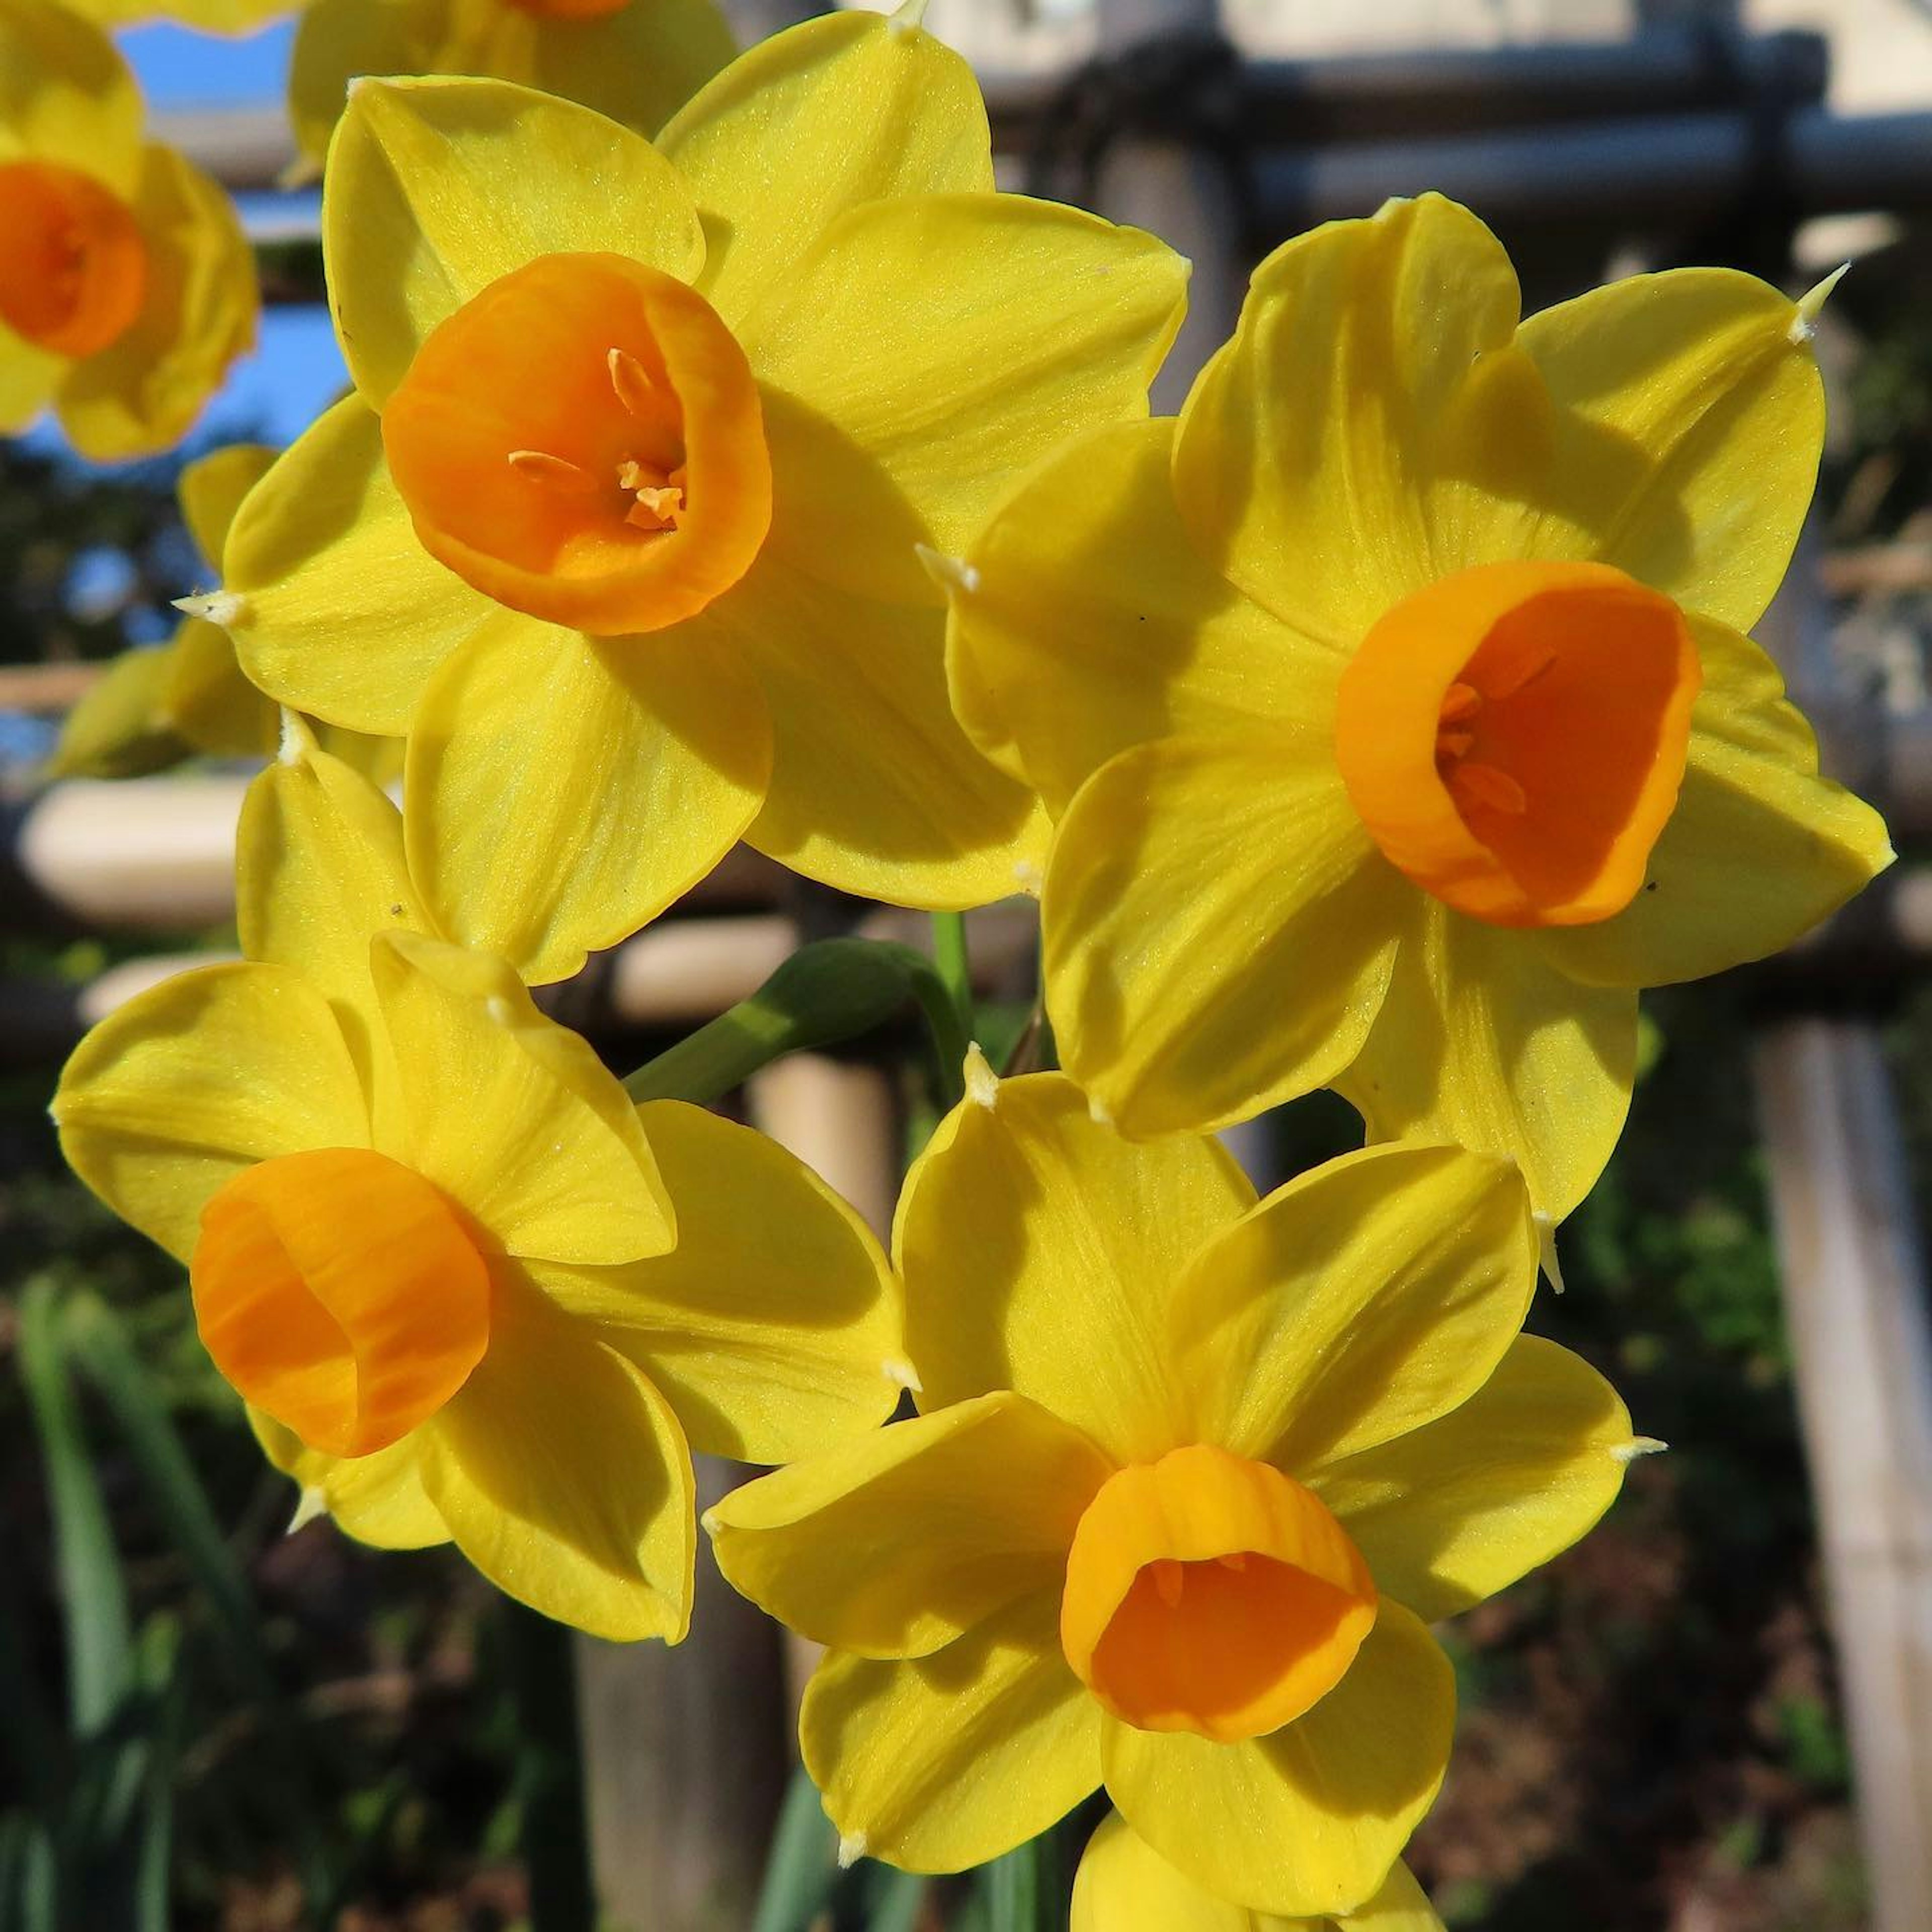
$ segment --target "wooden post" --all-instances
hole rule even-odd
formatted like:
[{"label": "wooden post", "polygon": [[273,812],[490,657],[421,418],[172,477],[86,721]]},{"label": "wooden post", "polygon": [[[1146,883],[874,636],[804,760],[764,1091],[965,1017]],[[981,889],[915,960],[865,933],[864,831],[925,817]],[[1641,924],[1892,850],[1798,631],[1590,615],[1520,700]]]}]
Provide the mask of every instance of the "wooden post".
[{"label": "wooden post", "polygon": [[[602,1908],[617,1932],[741,1932],[752,1921],[777,1810],[792,1762],[796,1700],[813,1658],[724,1584],[701,1544],[692,1634],[675,1653],[657,1646],[618,1646],[580,1639],[579,1672],[593,1853]],[[896,1196],[899,1156],[890,1080],[880,1068],[802,1054],[775,1064],[757,1076],[746,1096],[754,1124],[812,1166],[884,1233]],[[754,1472],[701,1456],[697,1458],[700,1511]]]},{"label": "wooden post", "polygon": [[1874,1028],[1862,1024],[1801,1018],[1769,1028],[1756,1046],[1754,1067],[1800,1405],[1854,1768],[1858,1818],[1869,1874],[1874,1932],[1926,1932],[1932,1925],[1932,1330],[1928,1330],[1924,1270],[1888,1075]]},{"label": "wooden post", "polygon": [[[890,1081],[882,1068],[820,1054],[802,1053],[775,1063],[757,1075],[748,1086],[747,1099],[753,1124],[800,1158],[855,1207],[883,1242],[889,1239],[900,1175],[899,1123]],[[788,1630],[782,1637],[787,1701],[794,1737],[799,1701],[820,1654],[820,1646]]]},{"label": "wooden post", "polygon": [[[1139,226],[1160,236],[1193,263],[1188,312],[1171,354],[1152,386],[1153,406],[1161,414],[1177,412],[1200,367],[1233,330],[1246,269],[1235,188],[1222,159],[1179,142],[1130,136],[1117,142],[1103,160],[1096,185],[1097,210],[1112,220]],[[1097,25],[1101,56],[1120,57],[1163,39],[1184,35],[1212,36],[1220,30],[1220,0],[1100,0]]]},{"label": "wooden post", "polygon": [[[1898,1119],[1876,1028],[1868,1022],[1798,1016],[1767,1027],[1754,1048],[1754,1085],[1770,1166],[1772,1203],[1801,1415],[1844,1700],[1873,1906],[1872,1932],[1926,1932],[1932,1925],[1932,1334],[1928,1334],[1926,1276]],[[1757,631],[1818,732],[1824,769],[1864,790],[1880,776],[1872,722],[1846,695],[1818,575],[1816,525],[1802,538],[1785,586]]]},{"label": "wooden post", "polygon": [[[656,1642],[620,1646],[580,1635],[577,1640],[580,1707],[593,1863],[604,1922],[614,1932],[741,1932],[751,1923],[786,1774],[788,1717],[781,1648],[776,1627],[719,1576],[700,1532],[692,1634],[675,1651]],[[699,1514],[754,1472],[712,1456],[695,1457]]]}]

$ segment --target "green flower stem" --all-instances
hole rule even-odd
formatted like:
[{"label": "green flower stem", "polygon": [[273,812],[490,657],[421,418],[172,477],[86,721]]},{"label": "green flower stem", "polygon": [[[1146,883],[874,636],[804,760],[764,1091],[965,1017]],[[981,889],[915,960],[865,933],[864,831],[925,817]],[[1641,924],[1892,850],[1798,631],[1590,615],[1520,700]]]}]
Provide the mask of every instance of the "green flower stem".
[{"label": "green flower stem", "polygon": [[958,911],[936,911],[931,916],[937,970],[969,1037],[972,1034],[974,1010],[964,914]]},{"label": "green flower stem", "polygon": [[989,1932],[1047,1932],[1049,1896],[1054,1888],[1048,1868],[1052,1853],[1050,1834],[1043,1834],[980,1869]]},{"label": "green flower stem", "polygon": [[757,992],[634,1072],[623,1084],[634,1101],[675,1098],[703,1104],[718,1100],[768,1064],[788,1054],[832,1045],[871,1030],[892,1019],[910,1004],[918,1006],[930,1034],[946,1106],[959,1100],[968,1033],[953,994],[928,958],[914,948],[889,942],[842,938],[808,943],[782,964]]}]

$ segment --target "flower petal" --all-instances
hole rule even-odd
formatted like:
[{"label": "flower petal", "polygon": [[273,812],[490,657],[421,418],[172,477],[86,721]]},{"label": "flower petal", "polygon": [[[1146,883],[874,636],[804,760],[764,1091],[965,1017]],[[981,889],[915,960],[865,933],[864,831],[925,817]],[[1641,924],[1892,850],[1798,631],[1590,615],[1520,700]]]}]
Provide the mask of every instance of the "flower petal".
[{"label": "flower petal", "polygon": [[1275,1190],[1240,1222],[1210,1239],[1192,1258],[1172,1297],[1174,1345],[1181,1381],[1196,1396],[1198,1438],[1300,1476],[1312,1466],[1403,1436],[1465,1402],[1483,1385],[1519,1333],[1538,1279],[1538,1243],[1526,1190],[1514,1168],[1454,1147],[1372,1148],[1327,1162]]},{"label": "flower petal", "polygon": [[1082,1434],[1027,1399],[1002,1390],[886,1428],[758,1480],[731,1493],[706,1516],[719,1567],[734,1587],[782,1623],[815,1641],[863,1656],[890,1658],[928,1655],[1022,1597],[1058,1591],[1074,1528],[1112,1466]]},{"label": "flower petal", "polygon": [[1498,511],[1542,443],[1534,371],[1510,346],[1520,304],[1516,278],[1500,243],[1466,209],[1436,195],[1388,203],[1372,219],[1330,223],[1276,249],[1254,273],[1235,335],[1202,371],[1183,412],[1174,456],[1174,494],[1184,524],[1204,554],[1250,596],[1312,638],[1347,648],[1396,602],[1460,563],[1480,560]]},{"label": "flower petal", "polygon": [[547,1293],[568,1312],[596,1323],[608,1344],[638,1359],[674,1411],[694,1449],[766,1464],[790,1461],[884,1423],[896,1406],[905,1372],[898,1291],[883,1253],[858,1214],[805,1165],[765,1136],[684,1102],[666,1100],[642,1106],[638,1114],[677,1218],[677,1245],[668,1252],[619,1270],[537,1271]]},{"label": "flower petal", "polygon": [[237,922],[243,949],[250,958],[298,970],[329,1000],[368,1094],[379,1140],[392,1140],[398,1133],[395,1066],[371,977],[370,938],[392,926],[428,933],[435,929],[407,876],[400,814],[386,797],[343,762],[320,751],[305,727],[292,720],[283,753],[252,782],[244,800],[236,838]]},{"label": "flower petal", "polygon": [[379,417],[353,394],[331,407],[280,458],[236,513],[222,557],[224,587],[240,604],[224,620],[248,677],[280,701],[311,716],[368,733],[404,733],[427,681],[436,667],[498,608],[424,551],[386,470]]},{"label": "flower petal", "polygon": [[1882,818],[1851,792],[1817,774],[1816,742],[1801,713],[1784,700],[1784,681],[1771,658],[1750,640],[1710,620],[1691,620],[1704,670],[1703,688],[1694,710],[1687,769],[1676,808],[1649,858],[1646,884],[1625,910],[1604,922],[1547,932],[1540,937],[1551,962],[1586,984],[1645,987],[1699,977],[1780,950],[1862,889],[1894,856]]},{"label": "flower petal", "polygon": [[798,872],[852,893],[918,907],[969,907],[1005,896],[1016,890],[1016,868],[1039,861],[1046,830],[1032,796],[989,765],[967,739],[951,710],[944,671],[944,617],[938,609],[875,603],[834,590],[800,573],[768,550],[743,580],[679,634],[679,647],[700,660],[722,652],[740,655],[763,688],[775,738],[770,793],[747,841]]},{"label": "flower petal", "polygon": [[1075,1880],[1070,1932],[1328,1932],[1331,1925],[1339,1932],[1443,1932],[1442,1924],[1406,1866],[1395,1865],[1380,1890],[1361,1909],[1338,1918],[1286,1919],[1232,1904],[1204,1889],[1153,1850],[1117,1813],[1104,1820],[1085,1848]]},{"label": "flower petal", "polygon": [[1423,1624],[1399,1604],[1384,1598],[1370,1634],[1342,1682],[1304,1716],[1275,1732],[1240,1744],[1222,1744],[1185,1732],[1147,1732],[1110,1720],[1102,1745],[1107,1789],[1129,1824],[1160,1853],[1214,1894],[1284,1917],[1344,1916],[1375,1895],[1439,1788],[1449,1754],[1455,1707],[1454,1672]]},{"label": "flower petal", "polygon": [[448,1194],[513,1255],[568,1263],[610,1265],[667,1251],[675,1240],[674,1211],[628,1097],[583,1040],[538,1013],[520,981],[502,961],[399,929],[379,933],[370,950],[376,995],[395,1058],[404,1115],[400,1157]]},{"label": "flower petal", "polygon": [[1064,1076],[1044,1073],[1000,1082],[990,1100],[968,1098],[942,1122],[905,1180],[894,1231],[894,1256],[906,1286],[908,1349],[924,1382],[920,1405],[928,1411],[991,1390],[1010,1388],[1081,1430],[1120,1461],[1148,1460],[1174,1446],[1184,1406],[1166,1338],[1166,1305],[1180,1271],[1196,1251],[1252,1205],[1252,1190],[1228,1154],[1212,1140],[1178,1136],[1135,1144],[1092,1120],[1082,1093]]},{"label": "flower petal", "polygon": [[1522,1172],[1538,1215],[1552,1223],[1562,1220],[1590,1190],[1612,1150],[1628,1112],[1636,1069],[1636,998],[1631,992],[1584,987],[1551,963],[1538,936],[1481,924],[1418,893],[1383,1006],[1357,1058],[1332,1084],[1362,1113],[1372,1138],[1451,1142],[1514,1162]]},{"label": "flower petal", "polygon": [[357,1459],[338,1457],[309,1448],[293,1432],[252,1406],[246,1410],[250,1423],[268,1460],[308,1492],[320,1491],[328,1516],[344,1534],[370,1546],[388,1550],[414,1550],[446,1544],[449,1532],[424,1490],[422,1480],[422,1435],[415,1431],[387,1448]]},{"label": "flower petal", "polygon": [[175,730],[196,749],[218,757],[260,758],[273,752],[280,722],[276,704],[250,682],[241,670],[232,639],[226,632],[206,620],[191,616],[178,625],[169,647],[162,702],[166,716]]},{"label": "flower petal", "polygon": [[147,247],[147,292],[141,314],[111,346],[71,365],[55,399],[62,426],[78,452],[94,461],[116,461],[166,448],[186,435],[237,358],[254,344],[260,302],[252,252],[230,200],[212,180],[172,148],[152,143],[146,149],[132,208]]},{"label": "flower petal", "polygon": [[66,358],[40,350],[0,324],[0,434],[16,435],[32,424],[52,400],[68,364]]},{"label": "flower petal", "polygon": [[710,251],[699,286],[728,322],[736,321],[767,290],[782,283],[833,221],[850,208],[887,196],[992,189],[990,135],[978,85],[964,60],[920,29],[865,12],[835,13],[770,37],[735,60],[664,127],[657,145],[675,165],[703,212]]},{"label": "flower petal", "polygon": [[628,938],[704,878],[737,841],[760,808],[770,768],[770,733],[759,690],[728,647],[706,648],[682,627],[642,638],[598,640],[506,611],[447,662],[428,684],[412,728],[404,795],[411,870],[446,932],[512,960],[533,983],[567,978],[592,951]]},{"label": "flower petal", "polygon": [[326,1001],[301,974],[278,966],[235,962],[194,969],[138,994],[90,1031],[66,1064],[52,1108],[66,1158],[78,1174],[120,1215],[185,1262],[198,1238],[200,1211],[210,1195],[242,1168],[276,1156],[314,1148],[368,1147],[370,1138],[368,1112],[353,1063]]},{"label": "flower petal", "polygon": [[1823,440],[1825,400],[1799,307],[1772,285],[1732,269],[1682,268],[1618,280],[1526,320],[1518,340],[1540,372],[1557,410],[1551,474],[1557,518],[1533,539],[1534,554],[1590,557],[1617,566],[1691,609],[1747,630],[1761,616],[1784,574],[1813,493]]},{"label": "flower petal", "polygon": [[905,196],[850,209],[766,293],[738,331],[766,392],[766,424],[775,475],[772,540],[800,570],[864,595],[904,602],[929,602],[932,592],[913,547],[919,541],[958,554],[1026,469],[1083,428],[1146,413],[1146,392],[1184,309],[1186,264],[1155,238],[1076,210],[1010,194]]},{"label": "flower petal", "polygon": [[1629,1414],[1609,1384],[1574,1354],[1546,1340],[1518,1336],[1491,1377],[1460,1408],[1400,1438],[1334,1460],[1307,1480],[1342,1523],[1368,1562],[1379,1588],[1431,1622],[1456,1613],[1497,1592],[1579,1540],[1604,1513],[1620,1490],[1632,1441]]},{"label": "flower petal", "polygon": [[1006,500],[964,554],[970,573],[952,589],[946,662],[955,709],[976,745],[1013,776],[1034,787],[1056,816],[1088,776],[1117,753],[1152,739],[1284,724],[1311,734],[1331,728],[1342,656],[1290,630],[1209,566],[1180,529],[1170,476],[1174,424],[1167,418],[1108,425],[1072,440]]},{"label": "flower petal", "polygon": [[704,262],[704,242],[695,210],[675,170],[645,138],[588,109],[500,81],[431,78],[365,81],[355,89],[331,146],[323,194],[322,237],[338,337],[358,392],[380,407],[430,330],[494,280],[542,255],[578,251],[613,251],[690,281]]},{"label": "flower petal", "polygon": [[0,0],[0,162],[27,158],[74,166],[128,196],[141,175],[144,107],[136,80],[106,34],[74,10],[27,0]]},{"label": "flower petal", "polygon": [[1360,1051],[1389,980],[1405,885],[1378,853],[1352,807],[1325,746],[1288,730],[1160,740],[1131,748],[1102,767],[1076,794],[1054,839],[1043,902],[1047,1000],[1066,1067],[1125,1132],[1138,1136],[1222,1125],[1325,1084]]},{"label": "flower petal", "polygon": [[387,0],[318,0],[298,16],[288,76],[290,116],[302,152],[320,170],[351,81],[358,76],[462,73],[519,82],[584,105],[649,135],[733,56],[735,43],[713,0],[655,0],[599,17],[571,20],[544,16],[530,9],[465,7],[460,0],[426,0],[404,6]]},{"label": "flower petal", "polygon": [[424,1430],[423,1486],[464,1554],[501,1590],[544,1614],[612,1641],[662,1636],[676,1642],[688,1629],[694,1565],[694,1481],[688,1453],[672,1412],[639,1369],[552,1308],[510,1268],[500,1271],[493,1310],[490,1348],[463,1389]]},{"label": "flower petal", "polygon": [[48,779],[73,776],[108,779],[137,776],[167,768],[181,761],[191,750],[176,728],[168,702],[176,655],[176,648],[136,645],[112,658],[63,719],[56,748],[44,772]]},{"label": "flower petal", "polygon": [[837,1652],[828,1655],[809,1681],[799,1728],[805,1766],[823,1792],[825,1809],[848,1845],[911,1871],[952,1872],[987,1862],[1039,1834],[1090,1793],[1100,1782],[1100,1708],[1066,1666],[1058,1646],[1057,1592],[1025,1598],[932,1654],[908,1661],[875,1661]]},{"label": "flower petal", "polygon": [[225,446],[186,465],[178,482],[177,493],[184,520],[203,558],[219,568],[227,535],[242,501],[275,460],[278,452],[268,446],[244,442]]}]

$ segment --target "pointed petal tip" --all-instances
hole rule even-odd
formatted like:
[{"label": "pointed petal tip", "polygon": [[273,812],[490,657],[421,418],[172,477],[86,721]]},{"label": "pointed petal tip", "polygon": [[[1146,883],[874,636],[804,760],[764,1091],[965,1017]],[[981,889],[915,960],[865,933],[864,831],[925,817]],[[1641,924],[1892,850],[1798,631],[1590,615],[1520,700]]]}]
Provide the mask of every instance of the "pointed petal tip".
[{"label": "pointed petal tip", "polygon": [[1088,1110],[1090,1119],[1094,1124],[1105,1127],[1111,1127],[1114,1124],[1114,1118],[1110,1110],[1098,1096],[1090,1094],[1088,1096]]},{"label": "pointed petal tip", "polygon": [[1555,1292],[1560,1294],[1565,1293],[1565,1286],[1556,1243],[1557,1222],[1550,1215],[1539,1210],[1532,1215],[1539,1241],[1539,1261],[1542,1272],[1550,1280]]},{"label": "pointed petal tip", "polygon": [[862,1832],[854,1833],[841,1833],[837,1850],[837,1862],[841,1870],[848,1869],[866,1855],[868,1840],[867,1834]]},{"label": "pointed petal tip", "polygon": [[278,763],[285,766],[298,767],[308,762],[320,748],[305,720],[297,712],[286,706],[280,707],[278,744],[276,755]]},{"label": "pointed petal tip", "polygon": [[997,1108],[999,1078],[986,1060],[977,1042],[970,1042],[964,1064],[964,1080],[966,1100],[990,1112]]},{"label": "pointed petal tip", "polygon": [[978,568],[963,559],[947,554],[924,544],[916,544],[914,547],[918,560],[932,580],[950,595],[971,595],[980,590],[982,579]]},{"label": "pointed petal tip", "polygon": [[1848,261],[1832,272],[1799,298],[1788,333],[1793,344],[1802,346],[1808,344],[1815,335],[1818,317],[1829,297],[1852,265]]},{"label": "pointed petal tip", "polygon": [[723,1519],[718,1508],[714,1505],[704,1511],[699,1517],[700,1526],[708,1536],[715,1539],[724,1527]]},{"label": "pointed petal tip", "polygon": [[887,1381],[915,1395],[923,1393],[923,1382],[913,1363],[904,1358],[888,1358],[881,1364],[882,1372]]},{"label": "pointed petal tip", "polygon": [[1038,898],[1044,890],[1044,871],[1039,864],[1030,860],[1022,860],[1015,862],[1013,876],[1016,884],[1023,894]]},{"label": "pointed petal tip", "polygon": [[220,590],[184,597],[173,601],[172,607],[188,616],[203,620],[228,631],[248,622],[250,609],[244,598],[236,593]]},{"label": "pointed petal tip", "polygon": [[902,0],[902,3],[887,18],[887,30],[896,37],[902,38],[920,31],[922,28],[928,0]]},{"label": "pointed petal tip", "polygon": [[1627,1466],[1642,1457],[1665,1452],[1670,1446],[1661,1439],[1646,1436],[1634,1436],[1628,1442],[1610,1445],[1609,1453],[1615,1461]]},{"label": "pointed petal tip", "polygon": [[316,1485],[304,1485],[302,1489],[296,1505],[284,1534],[293,1536],[311,1522],[330,1514],[326,1492]]}]

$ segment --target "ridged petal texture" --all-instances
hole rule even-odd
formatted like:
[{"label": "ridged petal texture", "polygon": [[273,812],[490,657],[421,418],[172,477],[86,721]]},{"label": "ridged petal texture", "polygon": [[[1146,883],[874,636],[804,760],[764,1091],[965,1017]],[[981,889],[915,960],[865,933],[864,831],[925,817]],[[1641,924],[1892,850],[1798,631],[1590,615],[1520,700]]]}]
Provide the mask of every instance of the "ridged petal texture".
[{"label": "ridged petal texture", "polygon": [[[1810,500],[1822,436],[1822,393],[1810,344],[1817,308],[1732,271],[1684,270],[1630,279],[1522,322],[1516,278],[1499,244],[1468,211],[1428,195],[1286,243],[1256,271],[1236,333],[1202,372],[1178,422],[1096,429],[1030,472],[947,572],[949,684],[963,726],[1001,769],[1036,788],[1056,823],[1043,898],[1048,1002],[1064,1062],[1124,1131],[1139,1136],[1226,1124],[1326,1084],[1354,1102],[1373,1137],[1456,1141],[1518,1163],[1545,1221],[1560,1220],[1594,1184],[1622,1129],[1635,1072],[1635,988],[1707,974],[1778,949],[1829,914],[1891,859],[1877,815],[1817,773],[1816,746],[1762,653],[1733,628],[1756,621],[1778,585]],[[1337,679],[1388,614],[1463,572],[1502,566],[1611,567],[1681,608],[1695,652],[1688,752],[1674,804],[1646,790],[1643,824],[1608,832],[1620,868],[1602,899],[1475,916],[1400,876],[1341,787],[1336,747]],[[1505,817],[1522,804],[1518,781],[1483,769],[1468,784]],[[1459,756],[1474,734],[1446,727],[1437,745]],[[1558,828],[1522,851],[1565,852]]]},{"label": "ridged petal texture", "polygon": [[[372,81],[357,87],[333,141],[324,193],[325,242],[337,322],[358,389],[286,454],[238,519],[215,616],[232,632],[248,674],[278,700],[337,727],[407,736],[410,870],[441,932],[503,954],[527,980],[559,979],[658,914],[742,837],[795,870],[842,890],[920,907],[964,908],[1039,886],[1047,826],[1030,784],[987,764],[955,718],[944,676],[943,601],[915,550],[958,551],[990,508],[1069,433],[1144,416],[1146,388],[1182,313],[1186,265],[1154,238],[1068,209],[994,193],[986,111],[969,68],[908,18],[841,13],[776,36],[724,68],[650,141],[585,107],[498,80]],[[473,532],[455,548],[396,443],[391,477],[381,418],[428,338],[484,290],[545,256],[613,255],[692,285],[748,357],[773,475],[771,530],[748,569],[704,576],[708,603],[643,635],[582,636],[502,609],[472,583],[511,593]],[[506,453],[516,475],[562,489],[577,469],[522,441]],[[521,588],[522,608],[595,627],[605,620],[538,601]],[[698,542],[700,505],[692,494],[691,531],[645,527],[655,542]],[[436,395],[454,406],[454,374],[442,356]],[[667,472],[656,496],[702,488]]]},{"label": "ridged petal texture", "polygon": [[[638,1110],[583,1040],[542,1016],[507,964],[442,938],[405,866],[401,817],[385,796],[290,719],[278,758],[250,790],[239,833],[238,916],[250,961],[193,970],[137,997],[89,1034],[67,1069],[55,1110],[70,1162],[118,1213],[195,1265],[223,1360],[311,1442],[257,1410],[253,1418],[266,1453],[354,1536],[392,1548],[452,1540],[501,1588],[552,1616],[614,1640],[682,1636],[689,1616],[695,1532],[688,1446],[772,1460],[873,1436],[906,1381],[900,1296],[881,1249],[850,1209],[790,1156],[754,1132],[672,1102]],[[395,1240],[362,1277],[355,1242],[334,1240],[361,1175],[381,1184]],[[405,1285],[446,1250],[437,1287],[464,1324],[444,1334],[383,1300],[382,1270]],[[314,1330],[316,1362],[248,1324],[272,1301],[277,1318]],[[407,1344],[394,1359],[346,1361],[342,1340]],[[330,1454],[313,1443],[385,1444],[370,1454]]]},{"label": "ridged petal texture", "polygon": [[1076,1874],[1070,1932],[1442,1932],[1442,1922],[1406,1868],[1398,1864],[1369,1902],[1344,1916],[1286,1918],[1224,1901],[1208,1892],[1161,1857],[1117,1813],[1104,1820],[1090,1840]]},{"label": "ridged petal texture", "polygon": [[[1063,1074],[1000,1079],[970,1058],[968,1099],[942,1123],[906,1183],[894,1237],[918,1416],[747,1485],[710,1510],[705,1522],[726,1578],[781,1621],[829,1647],[800,1717],[804,1756],[848,1850],[922,1870],[953,1870],[1000,1854],[1040,1831],[1102,1781],[1142,1842],[1103,1840],[1080,1924],[1268,1932],[1285,1923],[1436,1932],[1426,1902],[1394,1862],[1442,1779],[1454,1718],[1454,1673],[1421,1620],[1466,1607],[1568,1546],[1608,1508],[1636,1446],[1623,1406],[1594,1371],[1566,1351],[1519,1333],[1537,1274],[1539,1238],[1525,1184],[1505,1163],[1448,1145],[1369,1148],[1314,1170],[1259,1202],[1216,1142],[1180,1135],[1133,1142],[1095,1118]],[[1321,1644],[1341,1630],[1320,1583],[1348,1595],[1346,1642],[1293,1719],[1254,1736],[1222,1692],[1289,1684],[1303,1640],[1242,1618],[1246,1606],[1293,1601]],[[1203,1672],[1161,1651],[1163,1612],[1181,1621],[1192,1614],[1249,1643],[1252,1680]],[[1144,1906],[1115,1920],[1112,1891],[1147,1861]]]}]

